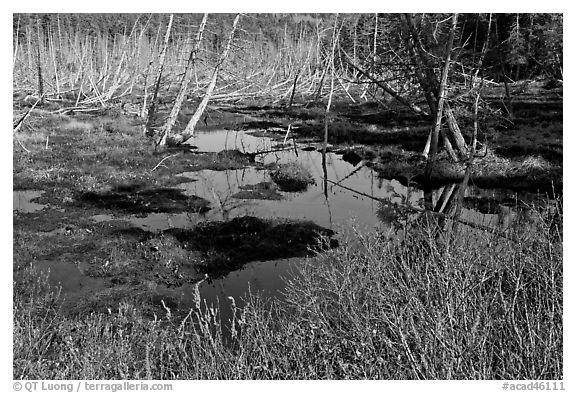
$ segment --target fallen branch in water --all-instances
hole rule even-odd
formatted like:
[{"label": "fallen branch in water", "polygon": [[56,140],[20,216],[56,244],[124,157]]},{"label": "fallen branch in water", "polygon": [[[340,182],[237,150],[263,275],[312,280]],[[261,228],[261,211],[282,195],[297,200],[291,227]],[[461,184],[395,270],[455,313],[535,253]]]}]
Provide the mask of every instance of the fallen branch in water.
[{"label": "fallen branch in water", "polygon": [[249,155],[255,155],[253,156],[259,155],[272,153],[276,152],[285,151],[293,149],[293,147],[289,146],[291,147],[286,147],[275,149],[264,151],[259,151],[252,153],[243,153]]}]

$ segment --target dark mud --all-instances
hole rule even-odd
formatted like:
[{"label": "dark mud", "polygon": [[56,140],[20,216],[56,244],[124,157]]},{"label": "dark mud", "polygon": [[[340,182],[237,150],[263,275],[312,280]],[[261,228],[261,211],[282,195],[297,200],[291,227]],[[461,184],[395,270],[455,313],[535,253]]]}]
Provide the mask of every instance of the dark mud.
[{"label": "dark mud", "polygon": [[212,279],[216,279],[241,268],[246,264],[255,261],[283,260],[287,258],[308,256],[338,244],[332,237],[334,232],[309,222],[278,220],[264,220],[253,217],[240,217],[227,222],[206,222],[191,230],[175,229],[154,233],[132,227],[120,221],[95,224],[91,228],[73,227],[32,235],[18,231],[15,235],[16,265],[35,258],[40,269],[51,270],[51,283],[64,287],[68,314],[77,314],[106,311],[117,306],[123,297],[141,302],[144,311],[153,315],[154,310],[161,310],[161,299],[169,307],[176,307],[176,301],[158,293],[157,288],[178,288],[192,285],[207,274]]},{"label": "dark mud", "polygon": [[327,247],[332,248],[338,245],[337,240],[331,238],[336,232],[321,227],[311,222],[278,220],[266,220],[255,217],[246,216],[237,218],[224,222],[204,222],[192,230],[173,229],[163,232],[174,236],[185,250],[196,250],[202,253],[200,269],[212,277],[217,277],[239,268],[249,262],[291,258],[308,256]]}]

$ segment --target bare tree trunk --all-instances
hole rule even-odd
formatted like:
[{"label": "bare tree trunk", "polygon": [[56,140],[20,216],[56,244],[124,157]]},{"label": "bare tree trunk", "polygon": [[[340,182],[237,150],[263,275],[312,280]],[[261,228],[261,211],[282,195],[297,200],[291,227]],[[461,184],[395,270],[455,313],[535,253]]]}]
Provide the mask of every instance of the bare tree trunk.
[{"label": "bare tree trunk", "polygon": [[329,62],[331,82],[329,95],[325,113],[324,136],[324,143],[322,153],[322,164],[324,176],[324,193],[327,200],[328,196],[328,182],[327,175],[326,156],[328,141],[329,128],[329,124],[330,118],[329,118],[334,88],[335,71],[334,70],[334,60],[337,37],[336,29],[338,20],[338,14],[336,14],[333,30],[332,43],[332,47]]},{"label": "bare tree trunk", "polygon": [[163,128],[162,134],[157,144],[159,146],[164,146],[175,123],[185,97],[187,89],[192,77],[196,61],[196,56],[200,48],[204,29],[206,25],[208,14],[205,13],[197,31],[193,48],[191,51],[181,83],[180,87],[170,114]]},{"label": "bare tree trunk", "polygon": [[353,60],[354,64],[357,64],[357,34],[358,22],[358,18],[357,18],[354,24],[354,30],[353,49]]},{"label": "bare tree trunk", "polygon": [[313,101],[314,105],[318,102],[322,93],[324,83],[324,79],[326,74],[326,68],[324,68],[322,73],[321,76]]},{"label": "bare tree trunk", "polygon": [[[140,73],[139,72],[140,65],[141,47],[142,39],[147,29],[149,23],[151,19],[152,15],[150,15],[148,19],[142,28],[139,36],[136,42],[137,47],[136,50],[136,54],[134,62],[137,64],[136,69],[133,74],[132,80],[129,89],[131,95],[133,91],[133,88]],[[107,64],[104,69],[106,76],[108,73],[107,68],[108,70]],[[106,55],[106,63],[108,57]],[[102,88],[105,90],[105,87]]]},{"label": "bare tree trunk", "polygon": [[44,91],[42,71],[41,60],[40,41],[41,43],[40,24],[40,19],[38,15],[36,19],[37,29],[37,40],[36,44],[37,60],[37,64],[38,86],[38,94],[40,98],[40,104],[44,103],[43,102]]},{"label": "bare tree trunk", "polygon": [[453,162],[459,162],[458,157],[454,151],[454,150],[446,132],[441,127],[440,131],[440,135],[443,141],[443,144]]},{"label": "bare tree trunk", "polygon": [[20,22],[20,18],[19,16],[18,20],[15,37],[14,47],[13,62],[13,71],[15,66],[18,51],[19,45],[19,36]]},{"label": "bare tree trunk", "polygon": [[195,127],[197,123],[200,119],[209,101],[216,84],[216,83],[220,69],[227,57],[232,43],[237,25],[240,18],[240,14],[237,14],[234,20],[232,28],[228,38],[227,44],[216,65],[213,72],[212,78],[203,99],[197,109],[183,133],[176,138],[174,142],[179,145],[185,142],[194,135]]},{"label": "bare tree trunk", "polygon": [[487,32],[487,36],[482,48],[479,61],[474,75],[472,87],[475,88],[476,86],[476,79],[480,71],[482,70],[484,58],[487,51],[487,49],[489,42],[491,28],[492,22],[492,15],[490,12],[489,17],[489,19]]},{"label": "bare tree trunk", "polygon": [[[520,28],[519,17],[519,13],[516,13],[516,39],[517,45],[520,41]],[[516,68],[516,74],[515,81],[519,81],[520,69],[521,66],[519,61]]]},{"label": "bare tree trunk", "polygon": [[512,111],[510,90],[509,87],[508,78],[506,74],[506,70],[504,64],[502,53],[500,38],[498,30],[498,24],[496,19],[495,30],[496,38],[499,43],[498,48],[499,63],[502,76],[504,81],[505,91],[505,103],[504,107],[508,113],[509,118],[513,117]]},{"label": "bare tree trunk", "polygon": [[432,133],[430,149],[431,155],[427,162],[425,170],[425,179],[430,180],[433,167],[435,162],[438,149],[438,139],[442,122],[443,108],[446,92],[446,87],[450,65],[451,54],[456,27],[458,14],[456,12],[452,17],[452,26],[448,40],[444,66],[441,79],[438,96],[439,96],[436,117],[435,126]]},{"label": "bare tree trunk", "polygon": [[159,57],[159,63],[158,70],[154,86],[154,90],[153,95],[147,115],[146,127],[147,131],[147,135],[152,136],[154,131],[153,130],[156,112],[157,102],[158,98],[158,94],[160,87],[162,74],[163,72],[165,55],[167,50],[173,18],[173,14],[171,14],[170,17],[165,36],[164,43],[162,50]]},{"label": "bare tree trunk", "polygon": [[123,46],[121,57],[114,76],[112,85],[106,94],[106,100],[110,99],[118,88],[120,87],[121,83],[121,79],[120,75],[122,70],[122,66],[125,60],[127,54],[128,44],[135,30],[139,19],[138,16],[131,31]]},{"label": "bare tree trunk", "polygon": [[25,35],[27,39],[27,44],[28,52],[27,50],[28,64],[28,68],[31,72],[34,68],[33,61],[34,51],[32,45],[32,38],[33,34],[32,27],[29,25],[26,26],[26,31]]},{"label": "bare tree trunk", "polygon": [[[433,70],[427,70],[424,61],[424,56],[419,39],[412,20],[412,14],[405,14],[403,20],[402,18],[404,28],[405,42],[415,67],[415,74],[424,93],[425,98],[432,114],[437,112],[437,103],[435,97],[435,93],[437,82],[433,72]],[[416,42],[412,44],[410,36]]]},{"label": "bare tree trunk", "polygon": [[292,106],[294,97],[295,95],[297,84],[298,79],[300,75],[301,69],[302,68],[299,68],[294,79],[293,86],[290,98],[288,105],[288,109],[289,108]]},{"label": "bare tree trunk", "polygon": [[144,74],[143,90],[143,101],[140,116],[142,118],[147,118],[148,108],[147,102],[148,94],[148,77],[154,60],[153,56],[155,47],[156,47],[159,38],[160,30],[160,26],[159,26],[154,43],[150,51],[150,59],[148,65]]},{"label": "bare tree trunk", "polygon": [[377,44],[378,24],[378,15],[376,12],[375,17],[375,24],[373,42],[372,67],[373,65],[373,68],[377,61]]},{"label": "bare tree trunk", "polygon": [[457,196],[457,201],[455,209],[454,216],[453,235],[457,232],[460,219],[465,192],[467,188],[470,177],[476,150],[478,127],[478,105],[480,97],[480,91],[477,91],[476,98],[474,104],[473,131],[473,139],[471,145],[471,149],[469,155],[466,169],[463,181],[461,183],[459,192]]},{"label": "bare tree trunk", "polygon": [[446,108],[447,120],[449,128],[454,139],[457,147],[462,157],[466,157],[468,153],[468,148],[464,139],[462,135],[461,131],[454,114],[450,107],[448,102],[445,102]]},{"label": "bare tree trunk", "polygon": [[413,38],[416,51],[418,55],[417,57],[421,65],[421,70],[424,76],[424,79],[426,83],[427,89],[431,95],[437,98],[439,97],[439,83],[434,72],[435,65],[430,56],[425,50],[417,31],[411,14],[406,14],[410,17],[406,17],[409,30]]},{"label": "bare tree trunk", "polygon": [[56,55],[56,51],[54,42],[53,31],[50,31],[49,38],[50,42],[50,46],[52,54],[52,58],[54,70],[56,87],[56,92],[59,93],[60,91],[60,86],[59,82],[58,71]]},{"label": "bare tree trunk", "polygon": [[365,76],[377,85],[394,98],[399,102],[407,107],[415,113],[425,116],[430,116],[430,114],[415,104],[409,101],[403,97],[398,94],[393,88],[383,81],[378,81],[375,77],[371,76],[368,72],[361,69],[356,65],[351,63],[349,59],[346,59],[347,63],[354,69],[359,73]]}]

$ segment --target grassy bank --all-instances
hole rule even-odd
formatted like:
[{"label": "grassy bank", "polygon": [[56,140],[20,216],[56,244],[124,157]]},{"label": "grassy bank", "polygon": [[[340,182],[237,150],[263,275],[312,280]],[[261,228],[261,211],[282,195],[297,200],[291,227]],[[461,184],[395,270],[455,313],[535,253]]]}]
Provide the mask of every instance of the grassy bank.
[{"label": "grassy bank", "polygon": [[267,304],[252,296],[244,308],[236,310],[230,342],[225,342],[219,326],[217,309],[195,308],[184,318],[175,316],[168,307],[154,318],[144,315],[137,303],[126,298],[107,312],[68,316],[58,307],[62,297],[30,263],[14,263],[14,378],[37,379],[205,379],[330,378],[439,379],[561,379],[563,375],[562,235],[541,213],[534,224],[537,230],[517,233],[519,243],[463,227],[447,246],[447,240],[437,232],[437,223],[424,216],[408,234],[390,241],[388,234],[357,235],[336,249],[328,250],[304,264],[300,279],[288,283],[286,301]]}]

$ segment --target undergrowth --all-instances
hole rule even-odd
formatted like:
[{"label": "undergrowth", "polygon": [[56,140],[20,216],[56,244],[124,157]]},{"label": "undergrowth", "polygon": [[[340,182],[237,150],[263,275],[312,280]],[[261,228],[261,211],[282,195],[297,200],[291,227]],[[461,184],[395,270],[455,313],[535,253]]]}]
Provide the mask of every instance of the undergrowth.
[{"label": "undergrowth", "polygon": [[32,264],[16,263],[14,270],[14,378],[33,379],[436,379],[563,379],[563,286],[561,215],[552,220],[542,213],[534,223],[539,230],[518,232],[514,240],[463,227],[449,238],[431,218],[424,216],[412,228],[403,228],[394,241],[385,233],[356,234],[337,249],[327,250],[301,265],[301,274],[287,283],[285,300],[268,302],[250,294],[243,308],[235,307],[228,333],[223,332],[218,310],[202,304],[197,289],[195,293],[196,306],[184,317],[178,317],[166,306],[162,314],[150,320],[129,298],[107,312],[71,317],[60,310],[62,296]]}]

